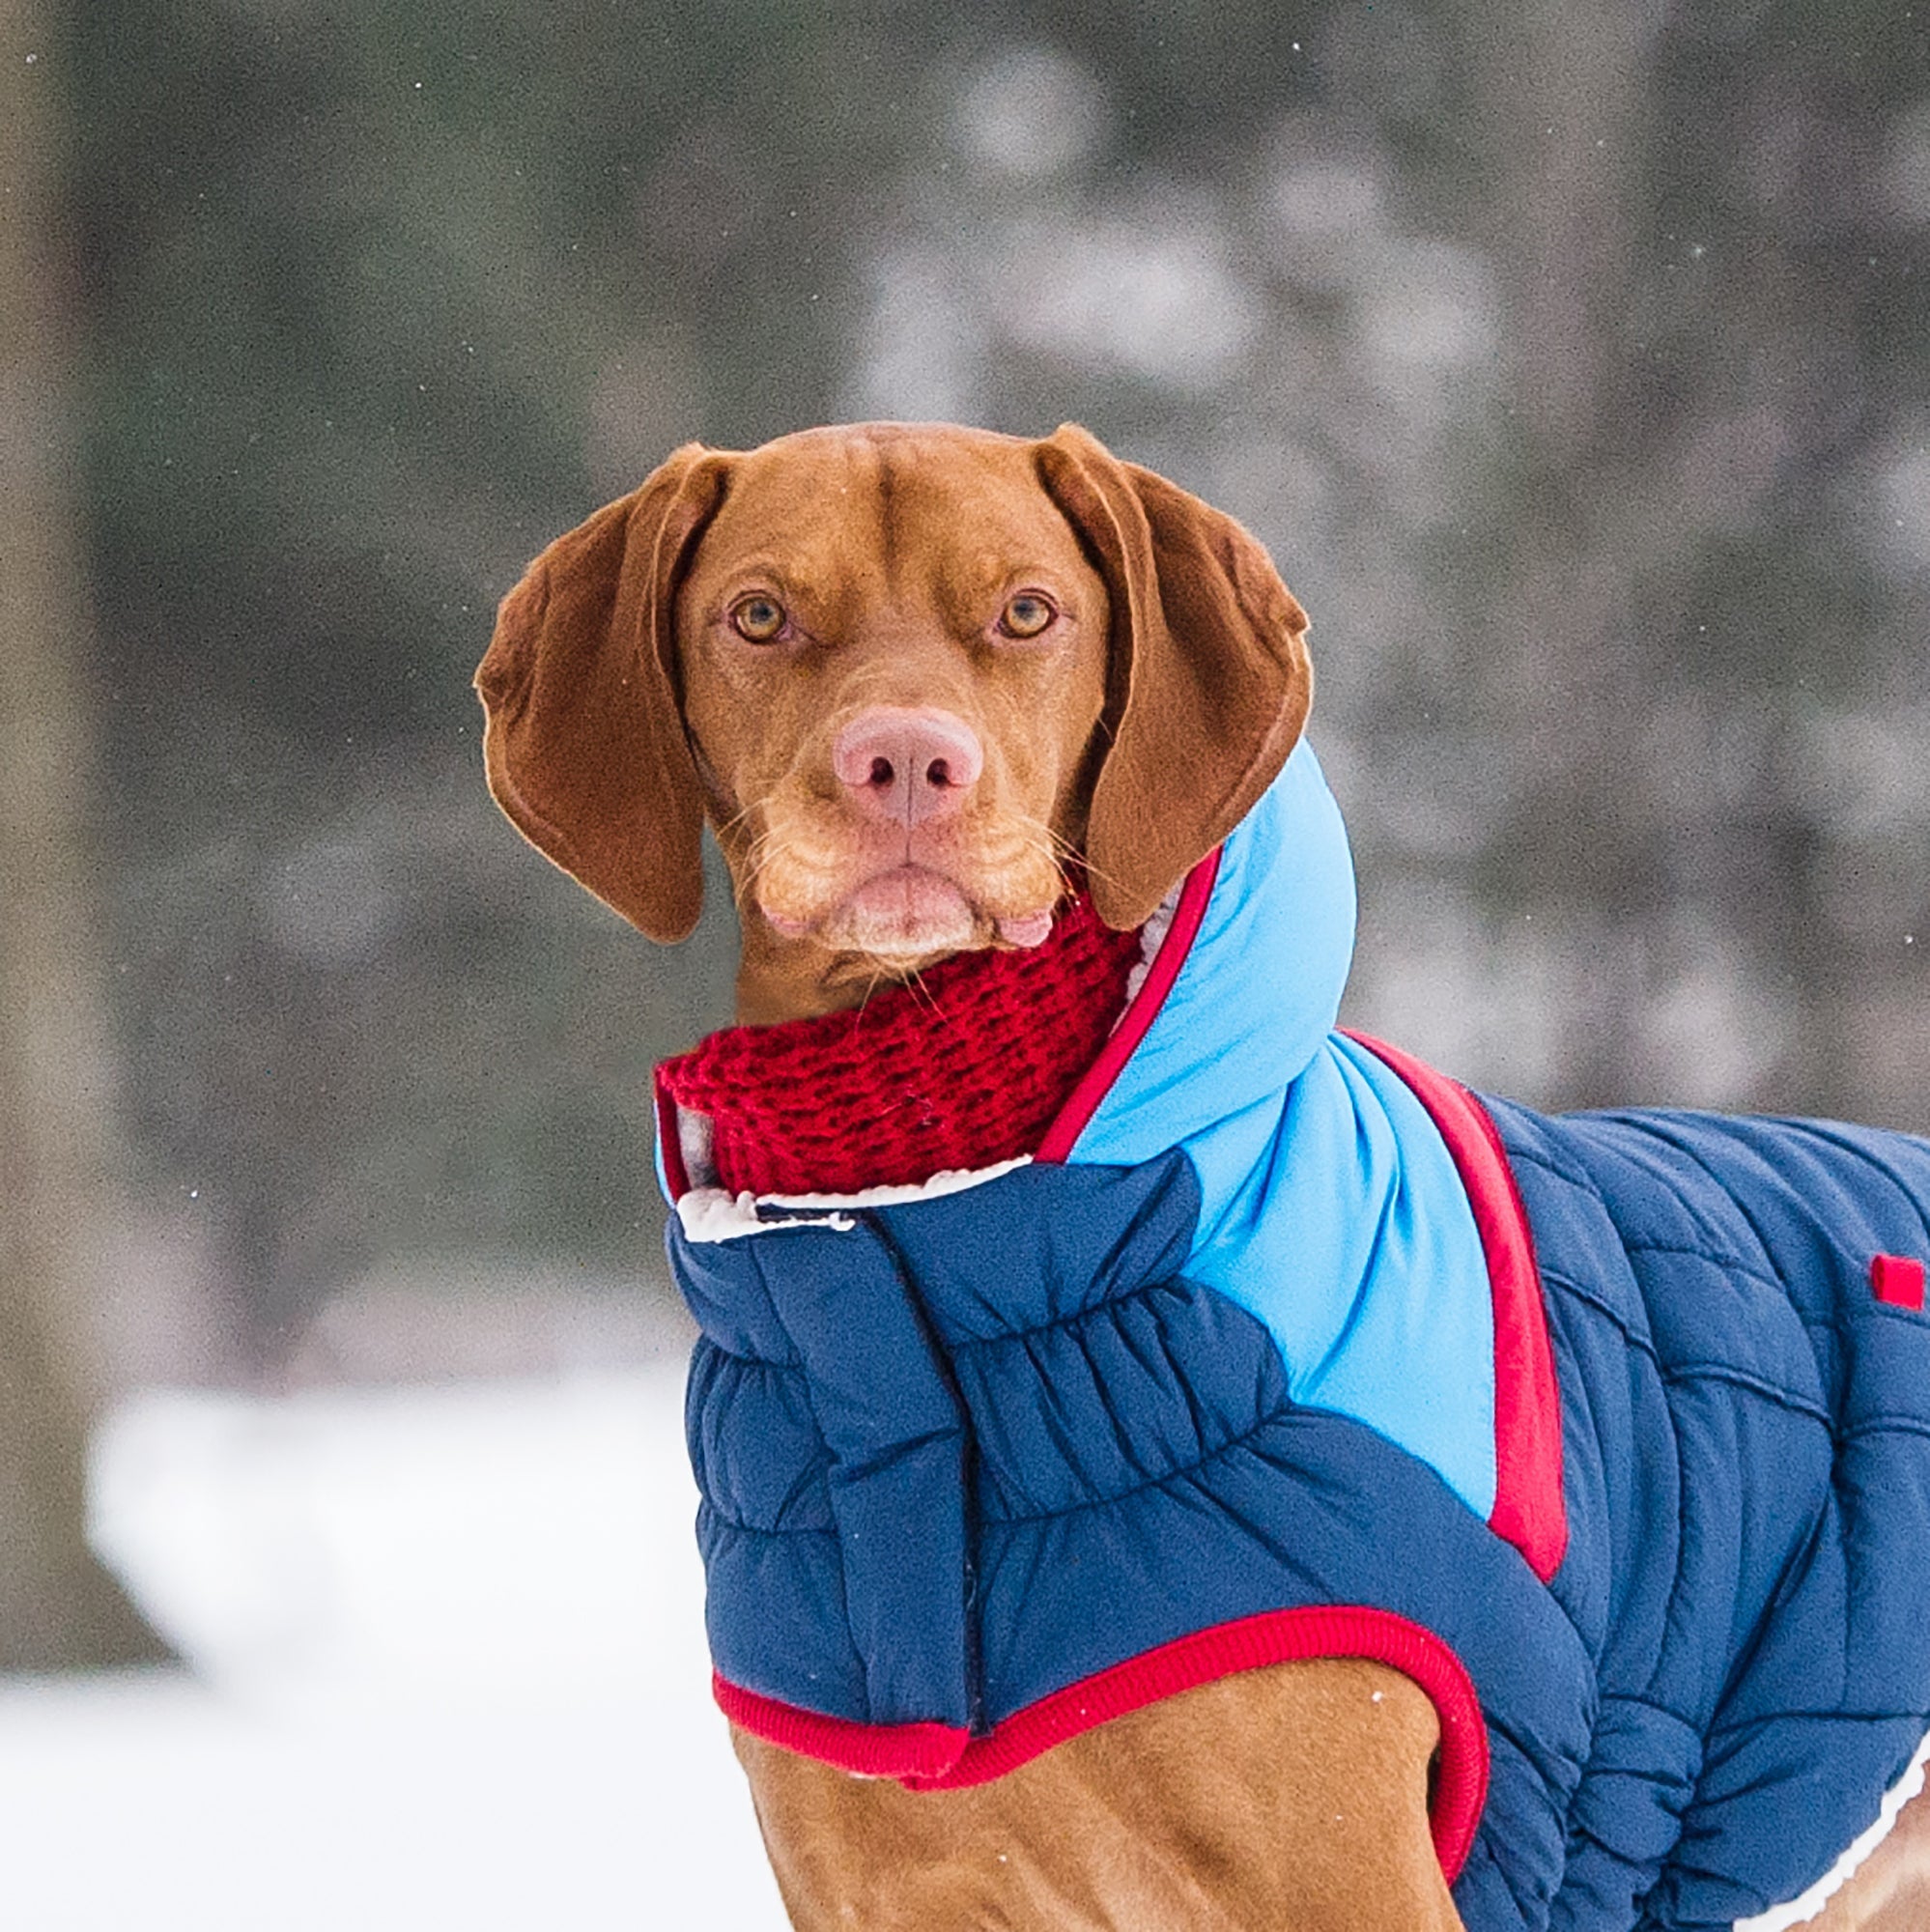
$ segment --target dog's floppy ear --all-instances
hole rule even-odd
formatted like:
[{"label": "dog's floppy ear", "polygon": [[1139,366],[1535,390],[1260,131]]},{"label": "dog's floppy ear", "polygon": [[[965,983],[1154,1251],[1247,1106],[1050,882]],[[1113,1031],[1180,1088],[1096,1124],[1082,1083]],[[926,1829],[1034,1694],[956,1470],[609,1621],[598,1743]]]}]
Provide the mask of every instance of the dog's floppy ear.
[{"label": "dog's floppy ear", "polygon": [[547,547],[501,603],[493,639],[474,679],[486,711],[485,760],[490,791],[507,815],[537,848],[654,940],[669,942],[688,936],[700,912],[702,799],[672,674],[675,591],[690,551],[723,497],[730,459],[693,442],[677,450],[640,487]]},{"label": "dog's floppy ear", "polygon": [[1112,660],[1107,713],[1113,731],[1091,799],[1086,849],[1094,906],[1108,925],[1121,930],[1143,923],[1174,886],[1237,824],[1277,775],[1303,728],[1313,690],[1304,611],[1283,583],[1262,545],[1237,523],[1148,469],[1121,462],[1078,425],[1066,424],[1037,446],[1040,475],[1049,494],[1085,541],[1107,584],[1112,604]]}]

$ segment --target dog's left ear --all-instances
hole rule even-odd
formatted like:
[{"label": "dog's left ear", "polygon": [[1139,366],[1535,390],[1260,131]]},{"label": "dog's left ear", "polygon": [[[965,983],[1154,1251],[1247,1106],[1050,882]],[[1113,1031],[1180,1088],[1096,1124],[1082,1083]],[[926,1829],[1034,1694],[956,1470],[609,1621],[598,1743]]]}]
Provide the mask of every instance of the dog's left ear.
[{"label": "dog's left ear", "polygon": [[524,835],[546,855],[654,940],[670,943],[689,935],[700,913],[702,796],[673,678],[673,608],[676,589],[695,543],[722,500],[731,459],[692,442],[673,453],[640,487],[549,546],[501,603],[494,637],[474,679],[486,710],[485,763],[492,795]]},{"label": "dog's left ear", "polygon": [[1235,521],[1148,469],[1119,461],[1084,429],[1068,423],[1036,446],[1039,473],[1049,494],[1085,541],[1109,589],[1113,629],[1108,717],[1114,730],[1091,800],[1085,850],[1094,906],[1108,925],[1122,930],[1142,924],[1177,883],[1240,821],[1277,775],[1301,733],[1310,706],[1313,675],[1304,639],[1308,620],[1258,541]]}]

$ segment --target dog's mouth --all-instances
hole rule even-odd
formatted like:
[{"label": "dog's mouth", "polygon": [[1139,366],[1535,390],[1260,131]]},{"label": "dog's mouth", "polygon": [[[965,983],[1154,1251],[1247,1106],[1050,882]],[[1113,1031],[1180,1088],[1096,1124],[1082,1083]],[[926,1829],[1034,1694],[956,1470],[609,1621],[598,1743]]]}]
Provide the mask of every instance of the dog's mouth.
[{"label": "dog's mouth", "polygon": [[773,931],[785,939],[804,940],[900,977],[949,954],[995,947],[1033,948],[1046,941],[1066,885],[1048,835],[1026,816],[988,801],[930,822],[903,825],[778,789],[752,826],[748,897]]},{"label": "dog's mouth", "polygon": [[999,915],[978,904],[954,877],[926,866],[907,862],[867,876],[824,917],[813,921],[794,921],[766,904],[761,908],[770,925],[785,938],[812,937],[837,951],[850,951],[886,960],[926,959],[936,953],[963,951],[1000,941],[1016,948],[1035,948],[1050,936],[1053,908]]}]

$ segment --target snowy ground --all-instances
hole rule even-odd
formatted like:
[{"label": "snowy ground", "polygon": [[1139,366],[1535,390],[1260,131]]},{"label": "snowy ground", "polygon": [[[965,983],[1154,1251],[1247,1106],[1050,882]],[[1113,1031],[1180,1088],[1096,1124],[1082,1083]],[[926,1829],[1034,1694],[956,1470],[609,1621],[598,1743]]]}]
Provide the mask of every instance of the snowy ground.
[{"label": "snowy ground", "polygon": [[774,1932],[784,1923],[722,1721],[710,1702],[680,1414],[681,1369],[670,1365],[574,1380],[418,1390],[323,1391],[275,1400],[202,1393],[148,1394],[115,1413],[98,1440],[96,1543],[186,1659],[189,1671],[65,1682],[0,1681],[0,1854],[7,1926],[24,1932]]}]

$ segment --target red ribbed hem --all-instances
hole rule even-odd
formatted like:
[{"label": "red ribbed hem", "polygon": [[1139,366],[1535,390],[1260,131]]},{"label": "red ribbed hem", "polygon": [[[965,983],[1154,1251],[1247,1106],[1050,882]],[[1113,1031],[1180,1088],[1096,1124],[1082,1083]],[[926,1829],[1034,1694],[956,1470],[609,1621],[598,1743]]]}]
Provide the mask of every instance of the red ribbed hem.
[{"label": "red ribbed hem", "polygon": [[740,1687],[713,1671],[713,1693],[718,1705],[734,1724],[768,1742],[862,1776],[895,1778],[919,1788],[958,1764],[972,1743],[970,1731],[930,1721],[889,1725],[868,1724],[809,1712]]},{"label": "red ribbed hem", "polygon": [[1559,1570],[1567,1546],[1560,1402],[1539,1270],[1527,1217],[1500,1137],[1490,1116],[1468,1090],[1416,1059],[1371,1037],[1349,1031],[1348,1036],[1381,1060],[1411,1089],[1439,1128],[1468,1195],[1490,1278],[1493,1302],[1495,1393],[1496,1495],[1488,1524],[1516,1548],[1544,1583]]},{"label": "red ribbed hem", "polygon": [[1036,1160],[1062,1164],[1159,1012],[1196,939],[1217,877],[1222,848],[1216,847],[1186,876],[1171,924],[1139,990],[1099,1053],[1048,1127],[1036,1150]]},{"label": "red ribbed hem", "polygon": [[1361,1606],[1320,1606],[1263,1612],[1184,1636],[1066,1687],[1015,1713],[980,1739],[940,1724],[870,1725],[824,1717],[760,1695],[714,1675],[716,1700],[730,1719],[757,1737],[858,1775],[895,1777],[914,1790],[954,1790],[998,1778],[1084,1731],[1209,1681],[1276,1663],[1322,1658],[1356,1658],[1387,1664],[1415,1682],[1435,1706],[1440,1725],[1440,1751],[1431,1810],[1431,1833],[1445,1879],[1451,1886],[1463,1864],[1483,1812],[1489,1777],[1488,1735],[1472,1681],[1455,1652],[1432,1632],[1392,1612]]}]

